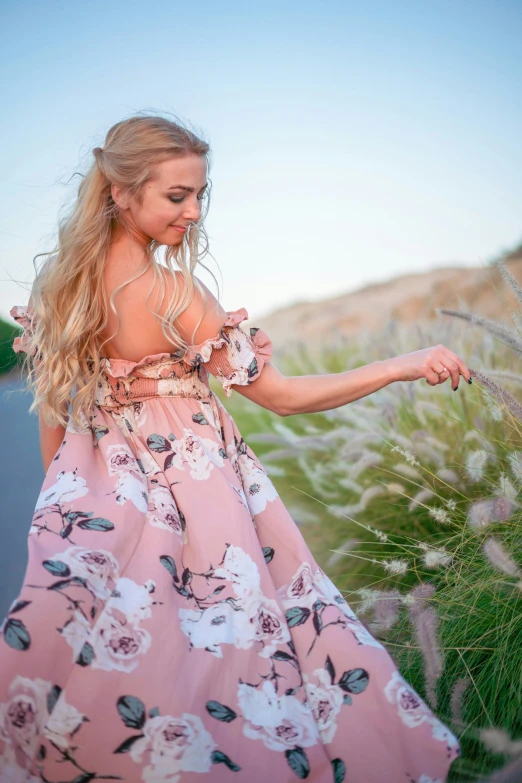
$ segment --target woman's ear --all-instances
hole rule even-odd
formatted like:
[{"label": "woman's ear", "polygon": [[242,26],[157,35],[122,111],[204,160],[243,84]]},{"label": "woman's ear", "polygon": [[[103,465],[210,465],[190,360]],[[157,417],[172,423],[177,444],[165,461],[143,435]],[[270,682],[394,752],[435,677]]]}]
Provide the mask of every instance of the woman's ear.
[{"label": "woman's ear", "polygon": [[127,200],[122,195],[121,187],[120,189],[116,184],[111,184],[111,195],[114,202],[122,209],[126,209],[128,205]]}]

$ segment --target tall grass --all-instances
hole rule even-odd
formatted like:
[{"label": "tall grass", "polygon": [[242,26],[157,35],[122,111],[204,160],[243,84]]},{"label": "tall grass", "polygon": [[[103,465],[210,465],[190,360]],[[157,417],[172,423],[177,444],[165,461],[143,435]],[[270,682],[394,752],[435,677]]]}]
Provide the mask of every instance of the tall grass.
[{"label": "tall grass", "polygon": [[[433,388],[423,381],[392,384],[365,398],[333,410],[281,419],[239,401],[233,413],[244,435],[256,451],[317,558],[369,630],[389,649],[401,672],[460,738],[463,755],[452,764],[449,781],[489,781],[493,783],[522,780],[522,407],[516,398],[521,382],[517,353],[522,350],[519,313],[510,313],[516,330],[461,311],[440,311],[441,318],[425,328],[391,324],[383,335],[362,335],[355,343],[343,341],[317,354],[302,346],[284,361],[286,375],[336,372],[441,342],[461,355],[475,374],[472,387],[461,380],[458,391],[453,393],[450,382]],[[522,304],[522,290],[500,262],[498,271]]]}]

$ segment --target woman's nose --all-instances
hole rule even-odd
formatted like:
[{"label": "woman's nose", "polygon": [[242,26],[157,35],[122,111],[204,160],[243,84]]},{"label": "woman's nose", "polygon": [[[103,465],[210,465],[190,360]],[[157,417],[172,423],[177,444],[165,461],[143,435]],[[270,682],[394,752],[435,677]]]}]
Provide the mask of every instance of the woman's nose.
[{"label": "woman's nose", "polygon": [[200,218],[201,210],[199,202],[197,203],[191,202],[187,204],[187,208],[185,211],[185,217],[186,221],[191,220],[196,221]]}]

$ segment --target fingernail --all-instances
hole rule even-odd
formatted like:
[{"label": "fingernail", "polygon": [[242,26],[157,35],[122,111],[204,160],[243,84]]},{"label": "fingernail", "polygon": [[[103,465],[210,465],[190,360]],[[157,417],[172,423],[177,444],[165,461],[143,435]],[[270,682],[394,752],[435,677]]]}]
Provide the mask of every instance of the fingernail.
[{"label": "fingernail", "polygon": [[468,380],[468,383],[471,384],[472,384],[472,380],[471,376]]},{"label": "fingernail", "polygon": [[453,391],[457,391],[458,387],[458,385],[455,387],[453,387]]}]

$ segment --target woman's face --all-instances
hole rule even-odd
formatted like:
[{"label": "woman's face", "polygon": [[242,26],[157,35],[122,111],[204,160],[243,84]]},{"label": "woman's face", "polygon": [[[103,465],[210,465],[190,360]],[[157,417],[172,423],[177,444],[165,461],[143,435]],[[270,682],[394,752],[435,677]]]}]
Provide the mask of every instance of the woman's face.
[{"label": "woman's face", "polygon": [[128,196],[122,197],[120,189],[113,185],[111,189],[113,198],[123,211],[123,217],[135,239],[146,246],[152,238],[163,245],[173,245],[181,243],[186,232],[179,230],[174,226],[187,227],[190,223],[199,221],[201,213],[201,204],[207,184],[207,165],[205,156],[191,155],[170,159],[155,165],[155,177],[144,186],[142,204],[138,204],[136,200]]}]

